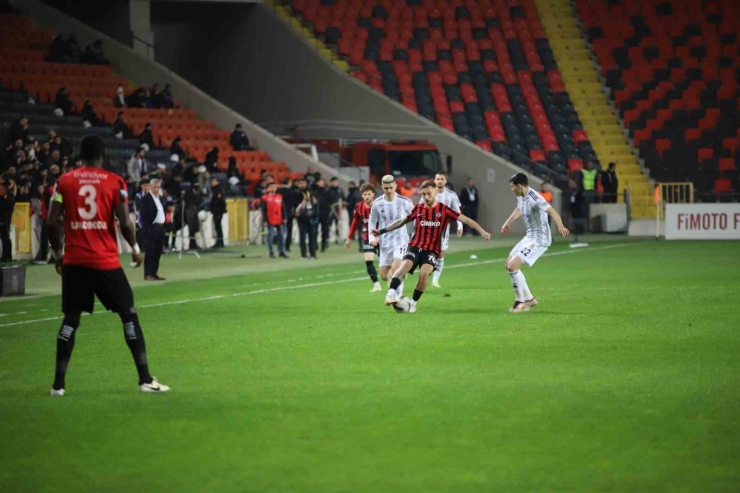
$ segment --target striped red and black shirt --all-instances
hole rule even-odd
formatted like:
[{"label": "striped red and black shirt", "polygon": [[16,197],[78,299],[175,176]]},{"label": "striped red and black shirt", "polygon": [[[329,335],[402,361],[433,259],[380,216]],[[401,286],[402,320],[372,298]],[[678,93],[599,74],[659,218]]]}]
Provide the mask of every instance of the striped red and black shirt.
[{"label": "striped red and black shirt", "polygon": [[368,223],[371,211],[371,207],[366,205],[365,201],[360,201],[356,206],[353,214],[353,218],[347,238],[352,239],[360,223],[362,223],[364,228],[363,233],[363,237],[364,241],[368,241],[368,236],[369,228]]},{"label": "striped red and black shirt", "polygon": [[460,214],[444,204],[438,202],[435,206],[429,207],[423,202],[416,205],[409,216],[407,217],[409,221],[415,221],[415,233],[413,238],[409,244],[409,247],[414,247],[432,252],[439,257],[441,251],[441,244],[442,238],[448,224],[457,220]]}]

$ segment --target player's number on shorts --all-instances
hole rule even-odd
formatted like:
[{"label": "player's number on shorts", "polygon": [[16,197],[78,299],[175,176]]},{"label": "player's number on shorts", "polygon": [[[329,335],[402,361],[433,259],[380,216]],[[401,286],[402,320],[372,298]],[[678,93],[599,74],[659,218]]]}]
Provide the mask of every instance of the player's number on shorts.
[{"label": "player's number on shorts", "polygon": [[81,218],[85,220],[91,220],[97,216],[97,208],[96,199],[97,189],[92,185],[83,185],[79,191],[79,195],[83,197],[85,207],[78,207],[78,212]]},{"label": "player's number on shorts", "polygon": [[522,255],[526,257],[527,256],[531,253],[531,249],[529,248],[525,248],[521,250]]}]

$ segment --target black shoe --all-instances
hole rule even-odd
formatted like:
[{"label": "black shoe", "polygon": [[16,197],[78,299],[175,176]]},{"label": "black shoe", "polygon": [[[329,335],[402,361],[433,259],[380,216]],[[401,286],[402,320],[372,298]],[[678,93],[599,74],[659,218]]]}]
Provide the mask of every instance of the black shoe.
[{"label": "black shoe", "polygon": [[289,247],[286,247],[285,250],[286,253],[290,253],[291,251]]},{"label": "black shoe", "polygon": [[274,259],[276,258],[274,254],[270,254],[269,257],[269,258]]},{"label": "black shoe", "polygon": [[290,258],[284,253],[282,253],[278,255],[280,256],[278,257],[286,259]]}]

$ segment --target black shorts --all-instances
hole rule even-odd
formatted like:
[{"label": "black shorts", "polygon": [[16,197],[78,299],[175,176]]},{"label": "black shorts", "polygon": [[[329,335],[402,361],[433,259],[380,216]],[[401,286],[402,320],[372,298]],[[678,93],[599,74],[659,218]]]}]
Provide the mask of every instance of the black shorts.
[{"label": "black shorts", "polygon": [[111,270],[101,270],[71,265],[64,265],[62,276],[62,309],[64,314],[85,312],[93,313],[95,295],[107,310],[119,313],[128,313],[134,306],[134,296],[126,276],[122,268]]},{"label": "black shorts", "polygon": [[417,247],[408,246],[406,250],[406,255],[404,256],[404,260],[410,260],[413,264],[409,273],[413,274],[416,268],[426,264],[432,265],[433,269],[436,269],[438,258],[434,252],[427,250],[423,250]]},{"label": "black shorts", "polygon": [[363,249],[363,253],[370,253],[379,254],[379,246],[374,246],[369,243],[369,240],[364,240]]}]

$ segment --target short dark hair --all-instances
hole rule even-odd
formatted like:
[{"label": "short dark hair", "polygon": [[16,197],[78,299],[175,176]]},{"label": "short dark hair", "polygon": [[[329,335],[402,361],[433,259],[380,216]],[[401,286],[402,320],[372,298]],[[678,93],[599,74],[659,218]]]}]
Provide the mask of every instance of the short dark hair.
[{"label": "short dark hair", "polygon": [[528,186],[528,177],[523,173],[517,173],[511,177],[509,181],[515,185],[519,185]]},{"label": "short dark hair", "polygon": [[330,181],[338,181],[338,177],[335,176],[331,178]]},{"label": "short dark hair", "polygon": [[375,192],[375,188],[372,184],[368,183],[364,183],[360,188],[360,192],[363,193],[367,191],[372,191],[374,194]]},{"label": "short dark hair", "polygon": [[436,184],[431,180],[426,180],[421,184],[420,188],[423,189],[431,187],[435,187],[436,189]]},{"label": "short dark hair", "polygon": [[87,135],[82,140],[80,148],[80,157],[86,162],[96,161],[105,157],[105,144],[101,137],[97,135]]},{"label": "short dark hair", "polygon": [[440,175],[445,177],[447,179],[449,178],[448,173],[444,171],[440,171],[436,173],[436,175]]}]

